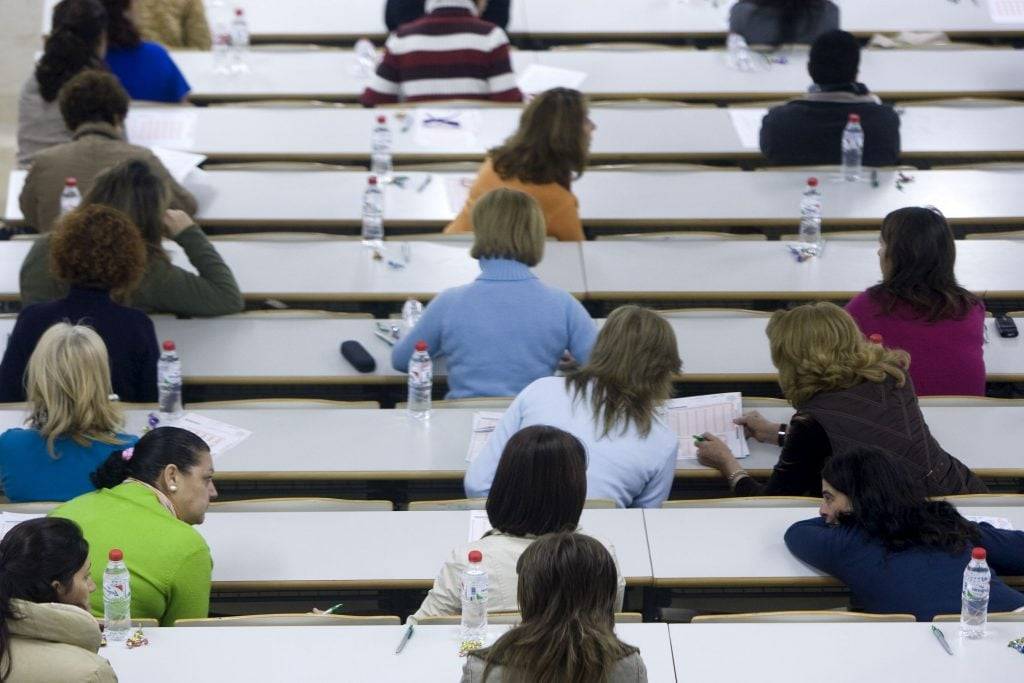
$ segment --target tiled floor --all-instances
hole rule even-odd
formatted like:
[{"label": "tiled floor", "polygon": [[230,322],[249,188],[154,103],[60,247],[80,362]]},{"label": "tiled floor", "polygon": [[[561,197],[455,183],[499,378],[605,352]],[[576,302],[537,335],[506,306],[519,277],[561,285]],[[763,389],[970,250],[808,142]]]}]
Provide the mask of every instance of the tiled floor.
[{"label": "tiled floor", "polygon": [[8,173],[14,164],[16,146],[17,96],[23,81],[31,71],[34,55],[42,46],[40,35],[41,25],[42,0],[0,0],[0,201],[6,197]]}]

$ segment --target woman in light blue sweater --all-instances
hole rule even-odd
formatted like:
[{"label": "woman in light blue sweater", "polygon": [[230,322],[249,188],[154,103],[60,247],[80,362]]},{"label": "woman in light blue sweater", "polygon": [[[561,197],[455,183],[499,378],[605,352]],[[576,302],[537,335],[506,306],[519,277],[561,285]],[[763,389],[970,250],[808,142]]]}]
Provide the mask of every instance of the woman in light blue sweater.
[{"label": "woman in light blue sweater", "polygon": [[467,497],[487,497],[505,443],[521,428],[540,424],[553,426],[575,435],[587,450],[587,498],[611,498],[621,507],[659,507],[670,493],[676,464],[679,437],[662,421],[662,405],[670,396],[673,376],[681,367],[675,335],[667,321],[656,313],[636,306],[625,306],[612,311],[599,335],[588,363],[565,378],[548,377],[534,381],[516,397],[477,458],[469,465],[464,482]]},{"label": "woman in light blue sweater", "polygon": [[552,376],[566,350],[580,363],[586,362],[596,337],[596,326],[582,305],[567,292],[545,285],[529,270],[542,259],[546,236],[544,217],[537,203],[528,194],[508,189],[496,189],[478,200],[472,212],[475,238],[471,256],[478,259],[482,273],[473,283],[441,292],[427,307],[420,321],[392,350],[392,364],[396,370],[406,372],[416,341],[425,340],[432,358],[445,357],[449,388],[448,398],[487,396],[513,396],[537,378]]}]

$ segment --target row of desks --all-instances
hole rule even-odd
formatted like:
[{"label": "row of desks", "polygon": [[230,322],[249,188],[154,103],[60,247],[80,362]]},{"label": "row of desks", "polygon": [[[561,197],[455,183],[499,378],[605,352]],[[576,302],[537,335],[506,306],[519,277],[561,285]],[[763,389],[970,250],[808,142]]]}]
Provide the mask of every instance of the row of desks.
[{"label": "row of desks", "polygon": [[[580,90],[591,97],[629,99],[641,98],[724,101],[752,101],[790,97],[805,92],[809,84],[806,50],[797,50],[760,71],[744,72],[729,68],[723,50],[633,50],[583,49],[542,51],[512,51],[512,68],[521,76],[530,64],[585,73]],[[179,51],[172,55],[192,87],[189,98],[195,102],[283,99],[355,100],[363,93],[368,77],[351,50],[255,49],[248,54],[249,73],[226,76],[214,71],[212,53]],[[913,50],[864,50],[861,60],[860,79],[881,97],[907,99],[973,96],[1015,97],[1024,91],[1024,51],[1008,49],[917,49]]]},{"label": "row of desks", "polygon": [[[728,27],[728,8],[734,3],[723,0],[632,0],[631,4],[581,2],[577,0],[515,0],[511,3],[510,22],[507,30],[511,37],[545,39],[671,39],[687,37],[723,37]],[[841,24],[844,29],[861,35],[879,32],[940,31],[959,36],[988,36],[1019,35],[1024,33],[1024,18],[1003,17],[993,13],[1001,3],[995,0],[953,3],[942,0],[901,0],[898,4],[887,0],[834,0],[841,8]],[[349,41],[364,37],[382,39],[387,31],[384,22],[384,0],[305,0],[283,3],[278,0],[241,0],[230,5],[244,8],[253,39],[257,41]],[[44,0],[42,32],[49,33],[51,9],[58,0]],[[208,15],[212,16],[214,2],[206,0]]]},{"label": "row of desks", "polygon": [[[750,172],[735,170],[649,170],[640,165],[632,170],[590,170],[573,184],[583,226],[597,232],[618,229],[704,229],[720,227],[798,228],[799,201],[809,175],[820,177],[824,227],[877,227],[890,211],[907,206],[938,206],[953,225],[986,228],[1024,223],[1024,193],[1019,192],[1024,169],[878,171],[876,188],[867,177],[859,182],[843,182],[833,170],[778,170]],[[194,170],[183,183],[199,200],[198,222],[205,227],[227,230],[307,229],[324,228],[354,232],[361,222],[362,197],[367,181],[367,170]],[[450,222],[465,203],[473,171],[397,171],[404,181],[385,186],[385,228],[439,230]],[[24,220],[17,201],[26,171],[11,171],[5,221],[16,224]]]},{"label": "row of desks", "polygon": [[[252,435],[235,448],[216,457],[217,481],[274,481],[461,480],[468,465],[466,461],[475,410],[468,408],[435,409],[428,424],[409,418],[404,410],[356,409],[301,403],[288,407],[232,407],[208,408],[199,403],[188,407],[189,411],[251,431]],[[939,444],[983,478],[1024,478],[1024,465],[1020,445],[1024,440],[1024,404],[1012,400],[984,405],[944,405],[924,397],[921,401],[926,421]],[[749,440],[751,455],[743,460],[744,468],[759,477],[767,476],[779,457],[779,447]],[[693,480],[717,479],[721,475],[691,459],[678,460],[676,479]],[[137,434],[147,427],[148,410],[134,408],[126,412],[126,431]],[[9,407],[0,411],[0,432],[24,424],[24,409]],[[788,423],[793,411],[787,406],[748,406],[759,411],[771,421]]]},{"label": "row of desks", "polygon": [[[985,639],[967,642],[954,637],[956,624],[943,626],[954,655],[950,658],[935,641],[928,624],[892,623],[694,624],[617,624],[615,630],[620,639],[639,648],[651,683],[732,683],[739,680],[755,680],[761,683],[792,683],[804,671],[826,671],[830,683],[896,680],[907,675],[932,683],[961,683],[968,680],[1009,681],[1020,678],[1021,656],[1005,645],[1022,634],[1021,623],[989,623]],[[108,648],[100,653],[109,659],[121,683],[158,683],[187,680],[197,683],[220,683],[225,680],[326,682],[341,680],[404,683],[412,681],[447,683],[458,680],[465,660],[458,656],[458,626],[420,626],[399,657],[392,652],[404,633],[404,626],[314,626],[310,627],[218,627],[215,635],[203,628],[158,628],[145,630],[150,646],[132,650]],[[498,638],[509,626],[490,626],[489,640]]]},{"label": "row of desks", "polygon": [[[771,241],[660,240],[602,240],[578,243],[547,242],[544,258],[535,270],[541,281],[592,301],[654,300],[675,301],[745,300],[783,301],[851,298],[881,280],[876,240],[826,240],[822,256],[802,262],[795,261],[786,243]],[[445,289],[472,282],[479,274],[478,264],[469,257],[465,242],[386,242],[386,260],[377,260],[355,239],[274,240],[270,239],[213,240],[214,244],[234,273],[245,298],[255,302],[271,299],[298,301],[400,302],[412,296],[426,301]],[[956,272],[959,283],[989,300],[1024,298],[1024,240],[958,240]],[[19,299],[18,270],[32,244],[31,239],[0,242],[0,300]],[[687,334],[707,324],[709,335],[722,331],[721,325],[763,325],[763,321],[688,321]],[[225,330],[266,323],[234,319],[215,321],[178,321],[184,332],[191,326],[228,325]],[[333,336],[355,322],[310,320],[308,330],[319,324],[326,334]],[[176,245],[170,250],[174,264],[190,268],[182,250]],[[409,262],[403,262],[402,244],[408,245]]]},{"label": "row of desks", "polygon": [[[137,144],[162,146],[205,155],[211,161],[253,161],[282,160],[367,163],[370,153],[370,131],[380,111],[351,107],[224,106],[200,107],[135,107],[127,119],[128,139]],[[590,108],[590,117],[596,125],[590,152],[591,163],[618,160],[643,161],[690,161],[761,158],[757,135],[765,108],[641,105],[629,108],[597,105]],[[1024,158],[1024,106],[1007,104],[957,106],[955,101],[943,106],[908,105],[900,108],[902,158],[920,160],[957,157],[1011,159]],[[450,108],[438,107],[406,108],[388,113],[394,137],[393,156],[396,162],[479,160],[516,129],[521,111],[519,106]],[[421,124],[427,115],[458,122],[459,127],[432,127]]]}]

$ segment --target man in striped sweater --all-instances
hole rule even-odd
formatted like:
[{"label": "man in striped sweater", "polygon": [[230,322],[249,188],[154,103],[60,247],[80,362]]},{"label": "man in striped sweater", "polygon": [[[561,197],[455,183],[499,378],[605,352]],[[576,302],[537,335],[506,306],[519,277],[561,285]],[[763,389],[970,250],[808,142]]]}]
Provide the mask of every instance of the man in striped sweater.
[{"label": "man in striped sweater", "polygon": [[382,60],[361,98],[363,106],[403,101],[408,102],[445,99],[464,99],[518,102],[523,100],[510,65],[508,38],[502,29],[477,17],[488,0],[426,0],[426,16],[405,24],[389,35]]}]

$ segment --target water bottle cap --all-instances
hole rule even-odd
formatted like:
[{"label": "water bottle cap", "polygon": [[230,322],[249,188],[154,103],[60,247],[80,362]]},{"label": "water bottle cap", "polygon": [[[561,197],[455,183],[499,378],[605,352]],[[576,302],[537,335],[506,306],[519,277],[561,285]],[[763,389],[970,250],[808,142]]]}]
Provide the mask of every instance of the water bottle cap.
[{"label": "water bottle cap", "polygon": [[985,549],[981,547],[975,547],[972,551],[972,559],[977,560],[985,560],[987,556],[987,553]]},{"label": "water bottle cap", "polygon": [[373,175],[372,175],[368,177],[368,184],[372,186],[373,186],[377,185],[378,181],[377,177]]},{"label": "water bottle cap", "polygon": [[243,8],[239,7],[238,6],[235,10],[235,16],[241,17],[244,13]]},{"label": "water bottle cap", "polygon": [[849,116],[848,121],[851,123],[860,123],[861,120],[859,115],[852,112]]},{"label": "water bottle cap", "polygon": [[385,124],[387,120],[385,115],[378,115],[376,121],[377,119],[377,123],[381,124]]},{"label": "water bottle cap", "polygon": [[471,550],[468,554],[468,561],[471,563],[480,563],[483,558],[481,551],[477,550]]},{"label": "water bottle cap", "polygon": [[810,187],[817,187],[818,183],[818,179],[815,177],[811,177],[807,179],[807,185]]},{"label": "water bottle cap", "polygon": [[164,351],[172,351],[176,349],[175,343],[171,340],[167,340],[163,342],[162,347]]},{"label": "water bottle cap", "polygon": [[73,187],[77,186],[77,179],[74,177],[68,177],[65,181],[65,185],[69,187]]},{"label": "water bottle cap", "polygon": [[428,347],[426,342],[423,340],[418,340],[415,345],[415,350],[419,352],[426,351]]},{"label": "water bottle cap", "polygon": [[110,550],[107,558],[111,561],[123,561],[123,551],[115,548]]}]

